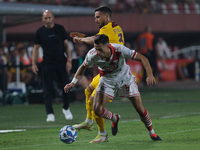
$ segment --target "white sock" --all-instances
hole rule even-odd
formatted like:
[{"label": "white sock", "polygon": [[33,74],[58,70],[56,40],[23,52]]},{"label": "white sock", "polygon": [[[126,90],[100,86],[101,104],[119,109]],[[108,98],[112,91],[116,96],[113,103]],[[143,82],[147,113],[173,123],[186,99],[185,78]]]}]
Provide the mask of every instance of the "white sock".
[{"label": "white sock", "polygon": [[106,136],[107,134],[106,130],[102,131],[98,131],[100,135]]},{"label": "white sock", "polygon": [[114,123],[117,119],[117,118],[115,114],[113,114],[113,118],[110,120]]},{"label": "white sock", "polygon": [[89,125],[93,125],[93,119],[87,119],[86,117],[85,123]]},{"label": "white sock", "polygon": [[149,135],[151,135],[155,133],[153,129],[152,130],[147,132],[149,132]]}]

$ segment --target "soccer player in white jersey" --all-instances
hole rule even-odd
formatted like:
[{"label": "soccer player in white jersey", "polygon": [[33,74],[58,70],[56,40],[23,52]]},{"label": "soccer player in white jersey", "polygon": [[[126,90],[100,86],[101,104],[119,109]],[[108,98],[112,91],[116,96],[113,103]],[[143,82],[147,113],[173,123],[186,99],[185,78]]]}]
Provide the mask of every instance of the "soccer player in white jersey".
[{"label": "soccer player in white jersey", "polygon": [[105,105],[110,99],[114,99],[114,97],[117,90],[120,97],[127,97],[131,102],[133,106],[136,110],[140,116],[141,120],[146,127],[152,140],[157,141],[162,140],[154,131],[150,117],[148,111],[144,107],[142,103],[141,97],[137,86],[135,76],[131,72],[129,66],[125,63],[125,58],[134,59],[132,60],[140,61],[144,67],[147,73],[147,77],[146,79],[148,87],[156,84],[155,78],[152,73],[151,67],[147,58],[133,50],[131,50],[123,45],[117,44],[109,44],[109,37],[103,34],[99,34],[94,40],[94,48],[89,51],[82,65],[78,69],[72,81],[64,87],[65,92],[68,92],[70,88],[74,87],[74,86],[84,73],[87,68],[95,63],[98,67],[101,77],[99,84],[97,88],[96,93],[94,100],[93,107],[95,114],[99,116],[112,121],[111,126],[112,124],[112,133],[115,137],[118,131],[118,123],[120,118],[120,114],[114,114],[104,107]]}]

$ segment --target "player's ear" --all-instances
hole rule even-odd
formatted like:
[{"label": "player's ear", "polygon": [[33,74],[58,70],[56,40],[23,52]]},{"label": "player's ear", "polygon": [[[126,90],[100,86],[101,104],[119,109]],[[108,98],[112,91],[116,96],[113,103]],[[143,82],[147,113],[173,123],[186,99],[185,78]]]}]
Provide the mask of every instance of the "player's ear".
[{"label": "player's ear", "polygon": [[106,46],[107,46],[108,49],[109,47],[109,43],[108,42]]},{"label": "player's ear", "polygon": [[106,18],[108,19],[109,18],[109,14],[107,12],[106,14]]}]

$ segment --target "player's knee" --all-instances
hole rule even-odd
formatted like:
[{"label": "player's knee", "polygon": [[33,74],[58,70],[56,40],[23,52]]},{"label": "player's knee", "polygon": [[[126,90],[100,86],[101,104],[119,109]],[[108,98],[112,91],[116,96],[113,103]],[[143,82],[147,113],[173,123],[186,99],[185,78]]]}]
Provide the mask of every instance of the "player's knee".
[{"label": "player's knee", "polygon": [[102,106],[98,104],[95,104],[93,107],[94,113],[98,116],[100,116],[102,114],[103,110]]}]

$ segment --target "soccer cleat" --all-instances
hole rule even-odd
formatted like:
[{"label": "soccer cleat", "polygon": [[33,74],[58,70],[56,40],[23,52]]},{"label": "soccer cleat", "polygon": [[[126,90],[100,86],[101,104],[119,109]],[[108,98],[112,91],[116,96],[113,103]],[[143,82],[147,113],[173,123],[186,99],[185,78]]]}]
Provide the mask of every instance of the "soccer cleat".
[{"label": "soccer cleat", "polygon": [[66,120],[72,120],[73,118],[73,116],[69,108],[67,110],[63,108],[62,111],[65,116]]},{"label": "soccer cleat", "polygon": [[155,134],[150,135],[151,139],[154,141],[161,141],[162,139],[162,138],[158,136],[158,135],[154,133]]},{"label": "soccer cleat", "polygon": [[48,114],[47,117],[46,122],[55,122],[55,119],[54,114]]},{"label": "soccer cleat", "polygon": [[104,142],[108,142],[109,138],[108,135],[104,135],[106,136],[98,134],[93,140],[88,143],[97,143]]},{"label": "soccer cleat", "polygon": [[115,136],[117,134],[118,130],[118,124],[120,116],[119,114],[115,114],[117,118],[117,120],[113,123],[114,122],[111,123],[112,127],[111,126],[113,136]]},{"label": "soccer cleat", "polygon": [[73,125],[72,127],[74,127],[74,128],[79,130],[82,129],[87,129],[88,131],[92,131],[94,129],[93,125],[89,125],[84,122],[82,123]]}]

